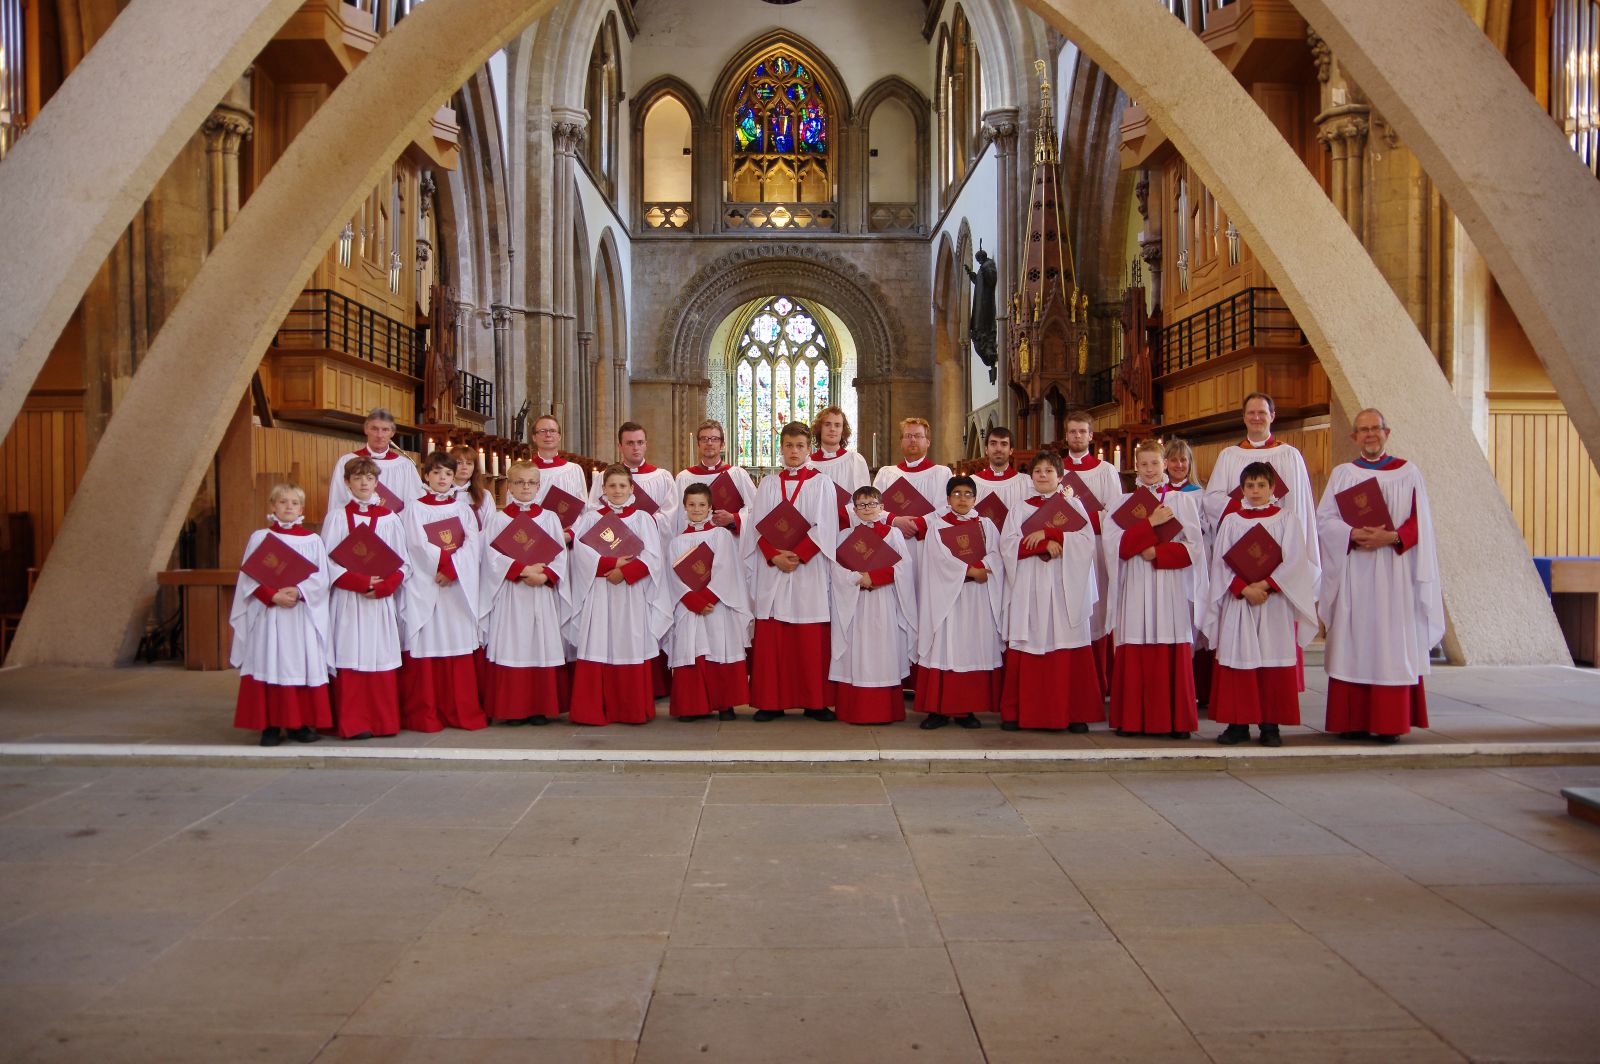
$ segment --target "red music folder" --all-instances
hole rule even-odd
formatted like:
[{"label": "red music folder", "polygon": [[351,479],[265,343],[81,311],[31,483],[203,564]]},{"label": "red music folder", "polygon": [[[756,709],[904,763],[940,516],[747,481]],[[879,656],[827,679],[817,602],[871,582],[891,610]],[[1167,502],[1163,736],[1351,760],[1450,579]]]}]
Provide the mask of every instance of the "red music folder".
[{"label": "red music folder", "polygon": [[709,544],[702,542],[681,556],[674,566],[674,572],[690,592],[702,591],[709,585],[715,555]]},{"label": "red music folder", "polygon": [[583,501],[553,484],[546,493],[540,505],[544,508],[555,512],[563,529],[570,529],[584,509]]},{"label": "red music folder", "polygon": [[882,492],[882,501],[884,509],[895,517],[922,517],[934,512],[934,506],[903,476],[898,478]]},{"label": "red music folder", "polygon": [[624,557],[637,558],[642,555],[644,543],[616,514],[608,510],[580,539],[582,543],[594,550],[603,557],[618,558]]},{"label": "red music folder", "polygon": [[1065,532],[1074,532],[1087,526],[1089,522],[1073,508],[1066,498],[1058,493],[1050,496],[1022,523],[1020,530],[1024,538],[1035,531],[1058,528]]},{"label": "red music folder", "polygon": [[1063,484],[1072,489],[1074,497],[1082,504],[1086,512],[1096,512],[1104,510],[1104,505],[1087,485],[1076,471],[1068,470],[1063,479]]},{"label": "red music folder", "polygon": [[[1161,504],[1153,492],[1140,484],[1135,490],[1112,515],[1112,519],[1125,531],[1135,524],[1148,520],[1150,516]],[[1168,543],[1176,539],[1182,529],[1181,523],[1175,517],[1158,526],[1154,526],[1158,544]]]},{"label": "red music folder", "polygon": [[287,544],[279,537],[269,532],[241,566],[241,572],[263,586],[278,590],[297,585],[317,571],[317,565]]},{"label": "red music folder", "polygon": [[835,483],[835,487],[837,495],[838,505],[848,512],[852,507],[852,493],[842,486]]},{"label": "red music folder", "polygon": [[1335,497],[1341,519],[1352,528],[1366,528],[1379,527],[1393,531],[1395,526],[1376,477],[1371,477],[1338,493]]},{"label": "red music folder", "polygon": [[382,578],[402,568],[403,560],[374,530],[371,525],[363,524],[358,526],[329,553],[330,560],[347,570],[361,576]]},{"label": "red music folder", "polygon": [[867,525],[857,525],[838,546],[837,559],[840,565],[853,572],[870,572],[875,570],[891,568],[902,559],[900,553],[890,546],[883,537]]},{"label": "red music folder", "polygon": [[653,515],[659,511],[659,504],[640,484],[636,477],[633,482],[634,507],[648,514]]},{"label": "red music folder", "polygon": [[939,534],[945,545],[952,555],[969,567],[983,567],[986,550],[985,540],[980,521],[968,521],[942,528]]},{"label": "red music folder", "polygon": [[759,535],[777,549],[792,551],[806,536],[812,525],[790,501],[782,500],[755,526]]},{"label": "red music folder", "polygon": [[376,484],[375,491],[385,507],[397,514],[401,513],[405,508],[406,503],[401,497],[386,486],[380,478]]},{"label": "red music folder", "polygon": [[724,470],[709,483],[711,493],[713,510],[722,510],[736,514],[744,507],[744,501],[727,470]]},{"label": "red music folder", "polygon": [[545,531],[531,514],[520,513],[501,531],[490,544],[494,549],[512,560],[514,568],[519,570],[525,566],[547,564],[561,555],[564,549],[563,545]]},{"label": "red music folder", "polygon": [[996,492],[991,492],[983,497],[976,505],[975,509],[983,516],[988,518],[999,528],[1003,528],[1009,509]]},{"label": "red music folder", "polygon": [[424,525],[423,530],[428,543],[438,548],[447,555],[453,553],[465,543],[465,531],[459,516],[452,515],[443,519]]},{"label": "red music folder", "polygon": [[1282,547],[1259,523],[1255,523],[1223,556],[1224,561],[1234,573],[1248,584],[1263,580],[1270,576],[1283,561]]}]

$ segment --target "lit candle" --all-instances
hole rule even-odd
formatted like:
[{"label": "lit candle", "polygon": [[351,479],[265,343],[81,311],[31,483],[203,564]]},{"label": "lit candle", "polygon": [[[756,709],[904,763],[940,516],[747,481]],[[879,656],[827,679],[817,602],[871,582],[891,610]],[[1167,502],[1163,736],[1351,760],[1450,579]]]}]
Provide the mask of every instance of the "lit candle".
[{"label": "lit candle", "polygon": [[478,450],[478,456],[479,458],[478,465],[481,472],[487,473],[488,467],[485,449],[481,447]]},{"label": "lit candle", "polygon": [[426,437],[426,453],[432,454],[434,447],[432,437]]},{"label": "lit candle", "polygon": [[878,468],[878,433],[874,431],[872,443],[872,464],[874,468]]},{"label": "lit candle", "polygon": [[498,478],[500,474],[500,456],[497,450],[491,453],[491,475]]},{"label": "lit candle", "polygon": [[1114,449],[1113,456],[1113,468],[1119,470],[1122,468],[1121,449],[1120,444]]}]

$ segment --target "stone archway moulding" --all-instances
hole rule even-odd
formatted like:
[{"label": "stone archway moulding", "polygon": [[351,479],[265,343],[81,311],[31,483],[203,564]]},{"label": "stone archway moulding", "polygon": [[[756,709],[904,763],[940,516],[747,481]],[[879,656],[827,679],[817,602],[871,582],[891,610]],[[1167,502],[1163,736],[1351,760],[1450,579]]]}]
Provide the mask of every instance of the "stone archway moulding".
[{"label": "stone archway moulding", "polygon": [[164,172],[218,102],[302,0],[133,0],[112,22],[0,166],[0,292],[7,293],[0,314],[0,435],[9,430],[49,353],[99,267]]},{"label": "stone archway moulding", "polygon": [[[12,649],[18,663],[110,664],[123,655],[199,480],[271,335],[345,216],[445,96],[518,29],[547,11],[552,0],[458,0],[418,6],[345,81],[293,142],[218,245],[156,340],[95,453]],[[1519,534],[1442,376],[1402,307],[1306,169],[1257,107],[1191,31],[1149,0],[1026,0],[1136,94],[1208,180],[1275,275],[1322,358],[1346,408],[1406,394],[1408,405],[1390,413],[1402,443],[1431,477],[1456,648],[1468,661],[1564,661],[1565,649],[1532,567],[1506,563],[1526,555]],[[49,150],[41,181],[69,174],[77,160]],[[126,89],[112,80],[91,80],[83,91],[110,97]],[[191,134],[196,120],[182,113],[160,135]],[[129,193],[121,179],[91,193],[93,202]],[[1451,120],[1427,99],[1418,124]],[[1488,182],[1505,153],[1494,153],[1473,177]],[[115,539],[125,550],[108,554],[103,545]],[[182,457],[152,463],[150,453]]]}]

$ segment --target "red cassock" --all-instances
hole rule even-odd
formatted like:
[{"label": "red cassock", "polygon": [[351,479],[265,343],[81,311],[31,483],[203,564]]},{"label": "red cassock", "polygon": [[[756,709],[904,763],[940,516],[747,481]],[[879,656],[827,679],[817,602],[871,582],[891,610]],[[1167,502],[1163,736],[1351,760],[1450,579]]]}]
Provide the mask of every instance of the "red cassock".
[{"label": "red cassock", "polygon": [[[337,670],[332,680],[332,696],[335,713],[334,733],[345,739],[365,733],[380,736],[396,735],[401,725],[399,707],[400,634],[397,593],[409,569],[403,519],[382,506],[350,501],[339,511],[329,515],[322,526],[322,537],[330,554],[329,569],[332,586],[329,609],[333,661]],[[383,574],[364,574],[345,569],[331,555],[359,528],[370,528],[401,561],[398,570]],[[371,586],[371,575],[381,576],[376,588]]]},{"label": "red cassock", "polygon": [[[230,619],[234,635],[230,661],[240,674],[234,726],[258,731],[268,728],[327,728],[333,725],[328,683],[331,662],[328,635],[328,575],[323,541],[300,526],[280,526],[275,521],[270,528],[255,531],[245,549],[247,560],[262,546],[295,551],[315,568],[296,584],[300,598],[291,608],[274,605],[273,597],[281,588],[265,586],[243,571],[239,574]],[[277,542],[267,543],[269,535]]]},{"label": "red cassock", "polygon": [[[690,526],[674,538],[668,553],[673,564],[669,580],[669,595],[674,601],[673,626],[668,639],[672,681],[670,712],[673,717],[700,717],[750,702],[747,653],[752,622],[739,546],[730,531],[708,523]],[[706,586],[693,590],[679,577],[679,563],[692,567],[708,554],[712,560]],[[709,615],[700,612],[708,605],[714,607]]]}]

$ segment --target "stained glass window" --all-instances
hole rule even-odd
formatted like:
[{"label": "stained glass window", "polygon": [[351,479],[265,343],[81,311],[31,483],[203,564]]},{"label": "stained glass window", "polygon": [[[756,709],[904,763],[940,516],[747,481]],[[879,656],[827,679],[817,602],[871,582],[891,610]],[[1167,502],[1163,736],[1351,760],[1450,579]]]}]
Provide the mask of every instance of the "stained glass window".
[{"label": "stained glass window", "polygon": [[730,114],[732,159],[729,165],[730,199],[739,202],[832,202],[833,179],[828,160],[831,117],[828,91],[797,56],[782,46],[749,67],[733,98]]},{"label": "stained glass window", "polygon": [[[736,439],[733,451],[740,465],[769,468],[780,463],[778,433],[791,419],[809,424],[820,409],[840,401],[831,388],[836,374],[819,315],[795,299],[779,296],[765,302],[755,312],[744,331],[730,346],[732,364],[727,371],[736,408],[734,418]],[[854,417],[853,395],[842,400],[848,415]]]}]

